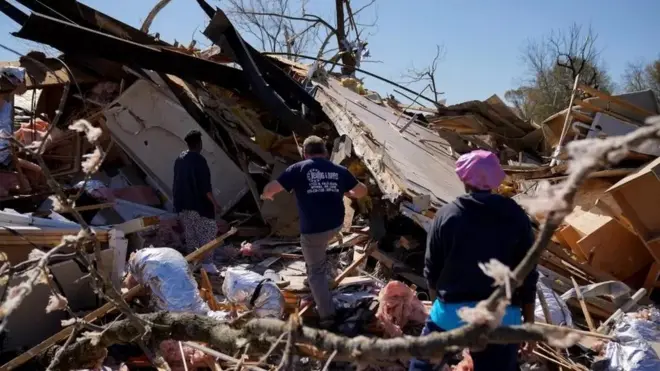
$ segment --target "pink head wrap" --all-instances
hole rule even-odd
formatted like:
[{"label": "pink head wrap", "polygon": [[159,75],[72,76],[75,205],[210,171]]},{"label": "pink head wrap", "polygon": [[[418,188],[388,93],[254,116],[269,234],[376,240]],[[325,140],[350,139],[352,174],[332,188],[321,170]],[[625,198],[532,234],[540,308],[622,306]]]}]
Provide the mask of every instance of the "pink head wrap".
[{"label": "pink head wrap", "polygon": [[479,190],[490,190],[497,189],[506,176],[502,168],[496,155],[491,152],[483,150],[476,150],[461,156],[456,163],[456,174],[463,183]]}]

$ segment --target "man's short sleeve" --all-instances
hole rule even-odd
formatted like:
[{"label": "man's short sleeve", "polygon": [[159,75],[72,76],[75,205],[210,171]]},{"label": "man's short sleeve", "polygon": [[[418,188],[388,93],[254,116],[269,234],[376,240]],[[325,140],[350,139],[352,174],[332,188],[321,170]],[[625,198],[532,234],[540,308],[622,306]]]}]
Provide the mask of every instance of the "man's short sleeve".
[{"label": "man's short sleeve", "polygon": [[349,170],[345,168],[341,168],[344,170],[340,173],[342,174],[342,178],[341,182],[344,188],[343,193],[350,191],[358,185],[358,182],[354,175],[348,171]]},{"label": "man's short sleeve", "polygon": [[290,166],[281,173],[277,179],[278,183],[288,192],[294,189],[298,180],[298,176],[300,173],[300,167],[296,164]]}]

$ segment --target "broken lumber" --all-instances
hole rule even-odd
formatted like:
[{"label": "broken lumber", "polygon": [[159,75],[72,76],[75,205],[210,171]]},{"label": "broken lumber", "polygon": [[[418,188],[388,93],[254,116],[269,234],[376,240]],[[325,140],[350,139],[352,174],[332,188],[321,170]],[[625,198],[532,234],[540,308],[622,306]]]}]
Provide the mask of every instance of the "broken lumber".
[{"label": "broken lumber", "polygon": [[[371,239],[367,244],[364,255],[356,260],[337,276],[332,283],[330,287],[331,290],[336,288],[339,284],[369,256],[372,251],[376,249],[377,243],[373,242]],[[312,306],[312,301],[302,308],[299,314],[301,316],[309,310]]]},{"label": "broken lumber", "polygon": [[[22,354],[0,367],[0,371],[6,371],[15,369],[52,346],[65,339],[73,332],[73,326],[69,326]],[[231,230],[186,256],[186,261],[190,263],[200,259],[206,253],[218,247],[229,237],[236,233],[236,228],[232,228]],[[108,303],[86,315],[82,320],[86,322],[92,322],[114,310],[116,306],[112,303]],[[144,287],[141,285],[137,285],[121,296],[123,300],[128,301],[138,295]]]}]

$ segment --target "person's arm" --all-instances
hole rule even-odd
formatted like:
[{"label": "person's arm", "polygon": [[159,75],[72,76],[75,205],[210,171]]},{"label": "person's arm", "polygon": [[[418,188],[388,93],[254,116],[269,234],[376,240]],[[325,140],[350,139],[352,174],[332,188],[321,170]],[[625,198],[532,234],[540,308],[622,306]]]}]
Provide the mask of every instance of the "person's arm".
[{"label": "person's arm", "polygon": [[262,199],[271,200],[273,199],[275,195],[285,190],[281,184],[280,184],[278,180],[274,180],[270,182],[265,186],[261,196]]},{"label": "person's arm", "polygon": [[[526,323],[534,323],[534,313],[536,297],[537,283],[539,275],[535,265],[531,272],[527,275],[522,284],[518,289],[523,315],[523,321]],[[526,215],[525,216],[523,222],[523,233],[519,250],[520,252],[518,261],[522,261],[527,252],[533,244],[534,240],[534,235],[531,223]],[[515,267],[511,267],[513,270]]]},{"label": "person's arm", "polygon": [[207,199],[211,202],[216,212],[220,211],[221,209],[214,197],[212,191],[212,187],[210,170],[208,164],[204,158],[202,158],[204,162],[200,164],[197,176],[198,177],[200,188],[201,186],[200,192],[205,195]]},{"label": "person's arm", "polygon": [[277,179],[270,182],[265,186],[261,196],[262,199],[268,200],[272,200],[275,195],[283,191],[291,192],[295,185],[296,180],[296,176],[298,172],[298,166],[295,164],[288,167]]},{"label": "person's arm", "polygon": [[346,191],[345,196],[352,198],[359,199],[367,195],[368,191],[366,185],[361,182],[358,182],[358,184],[347,192]]},{"label": "person's arm", "polygon": [[135,279],[131,273],[128,273],[125,278],[123,282],[123,287],[124,287],[130,290],[131,289],[139,284]]},{"label": "person's arm", "polygon": [[368,194],[368,190],[365,184],[358,181],[352,173],[347,169],[343,167],[342,176],[342,184],[345,196],[351,198],[358,199],[363,197]]},{"label": "person's arm", "polygon": [[427,236],[427,243],[425,255],[424,276],[427,282],[430,300],[435,301],[437,294],[437,288],[436,286],[441,274],[445,261],[445,255],[443,249],[442,238],[443,228],[447,228],[445,224],[444,226],[440,210],[434,219],[432,227]]},{"label": "person's arm", "polygon": [[[535,305],[536,299],[537,283],[539,275],[535,265],[530,273],[526,277],[517,291],[520,298],[522,315],[524,323],[534,323],[535,319]],[[523,219],[522,221],[523,229],[521,241],[519,248],[520,253],[518,261],[521,261],[532,246],[535,238],[531,223],[527,215],[523,213]],[[521,350],[527,354],[531,354],[534,350],[536,346],[536,342],[530,341],[523,344]],[[511,267],[513,270],[515,267]]]}]

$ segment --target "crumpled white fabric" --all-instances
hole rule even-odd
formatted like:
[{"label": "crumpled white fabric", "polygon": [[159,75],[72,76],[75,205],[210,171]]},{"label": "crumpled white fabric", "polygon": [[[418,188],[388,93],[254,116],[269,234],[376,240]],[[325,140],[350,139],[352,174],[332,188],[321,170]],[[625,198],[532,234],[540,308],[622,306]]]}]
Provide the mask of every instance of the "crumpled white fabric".
[{"label": "crumpled white fabric", "polygon": [[[222,289],[224,295],[231,303],[238,304],[248,305],[259,282],[266,278],[254,272],[241,269],[230,268],[226,271]],[[284,305],[284,298],[281,292],[275,283],[271,281],[267,281],[263,285],[252,309],[257,317],[265,318],[264,317],[278,318],[282,317]]]},{"label": "crumpled white fabric", "polygon": [[183,255],[174,249],[166,247],[151,247],[137,251],[128,264],[128,270],[137,282],[151,290],[152,305],[156,310],[176,312],[186,312],[206,315],[222,321],[228,320],[228,312],[212,311],[199,295],[197,284],[193,277],[188,264]]}]

